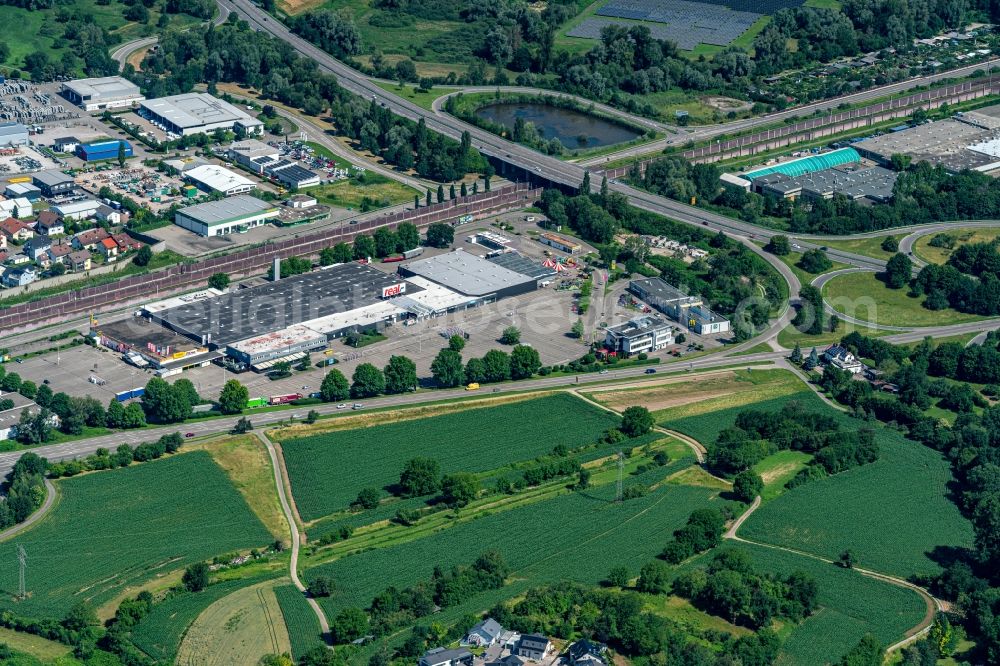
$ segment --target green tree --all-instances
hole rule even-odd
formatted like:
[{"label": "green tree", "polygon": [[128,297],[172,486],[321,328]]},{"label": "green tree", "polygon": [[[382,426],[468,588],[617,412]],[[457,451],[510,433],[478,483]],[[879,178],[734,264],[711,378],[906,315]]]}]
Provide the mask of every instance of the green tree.
[{"label": "green tree", "polygon": [[912,262],[906,254],[896,253],[887,261],[884,276],[885,283],[889,288],[896,289],[902,288],[908,284],[912,277]]},{"label": "green tree", "polygon": [[239,419],[234,426],[232,433],[235,434],[244,434],[253,430],[253,426],[251,421],[245,416]]},{"label": "green tree", "polygon": [[307,588],[309,595],[314,598],[324,597],[328,597],[332,594],[333,588],[333,583],[327,576],[317,576],[309,581]]},{"label": "green tree", "polygon": [[330,635],[334,644],[344,644],[349,643],[365,635],[368,630],[368,617],[365,611],[358,608],[348,607],[340,610],[330,621]]},{"label": "green tree", "polygon": [[23,380],[19,389],[19,393],[24,397],[30,399],[34,398],[36,396],[37,386],[33,381],[27,380]]},{"label": "green tree", "polygon": [[436,460],[422,457],[416,457],[407,461],[400,475],[399,487],[403,496],[412,497],[426,496],[437,492],[440,487],[441,480],[440,465]]},{"label": "green tree", "polygon": [[394,394],[402,393],[416,390],[418,383],[415,363],[406,356],[392,355],[384,369],[385,393]]},{"label": "green tree", "polygon": [[116,399],[112,398],[106,411],[106,423],[109,428],[122,428],[124,423],[125,409],[124,405]]},{"label": "green tree", "polygon": [[147,424],[145,413],[140,403],[134,402],[125,407],[122,427],[125,429],[133,429],[145,427]]},{"label": "green tree", "polygon": [[468,472],[458,472],[444,476],[441,483],[442,496],[444,503],[453,508],[463,507],[476,498],[480,489],[480,484],[478,479],[475,475]]},{"label": "green tree", "polygon": [[[117,160],[120,168],[124,168],[126,160],[126,150],[124,141],[119,140],[118,145]],[[148,18],[148,12],[145,19],[139,19],[144,23]]]},{"label": "green tree", "polygon": [[35,394],[34,400],[40,407],[49,407],[53,396],[53,392],[47,384],[43,383],[38,388]]},{"label": "green tree", "polygon": [[866,634],[856,646],[850,651],[838,662],[838,666],[881,666],[885,661],[884,647],[875,637],[870,634]]},{"label": "green tree", "polygon": [[806,360],[803,364],[803,368],[807,370],[811,370],[817,367],[819,363],[818,353],[814,346]]},{"label": "green tree", "polygon": [[661,594],[667,592],[669,588],[671,577],[669,567],[664,562],[657,560],[648,561],[641,569],[639,578],[636,587],[639,591],[652,594]]},{"label": "green tree", "polygon": [[629,437],[637,437],[647,433],[654,427],[655,421],[648,409],[641,406],[630,406],[623,411],[619,430]]},{"label": "green tree", "polygon": [[396,230],[397,250],[403,252],[413,249],[419,246],[420,242],[419,232],[416,226],[411,223],[405,222],[399,224]]},{"label": "green tree", "polygon": [[791,253],[791,249],[790,242],[788,237],[784,235],[775,235],[770,238],[766,248],[770,252],[778,256],[785,256]]},{"label": "green tree", "polygon": [[87,601],[80,601],[72,606],[60,622],[68,631],[79,632],[91,627],[99,626],[100,622],[94,609]]},{"label": "green tree", "polygon": [[237,380],[231,379],[226,382],[220,394],[219,401],[220,411],[224,414],[239,414],[246,408],[249,400],[249,390]]},{"label": "green tree", "polygon": [[881,242],[880,246],[883,251],[890,252],[894,253],[898,251],[899,244],[897,239],[893,236],[886,236]]},{"label": "green tree", "polygon": [[445,194],[444,190],[443,185],[439,184],[437,190],[437,203],[443,203],[445,199]]},{"label": "green tree", "polygon": [[448,348],[453,351],[458,352],[462,352],[466,344],[466,341],[463,336],[456,334],[450,337],[448,341]]},{"label": "green tree", "polygon": [[209,572],[208,565],[203,562],[196,562],[187,567],[182,578],[182,582],[186,589],[192,592],[198,592],[206,588],[209,582]]},{"label": "green tree", "polygon": [[733,492],[739,500],[750,504],[762,491],[764,486],[762,478],[755,472],[751,469],[747,469],[737,475],[733,481]]},{"label": "green tree", "polygon": [[384,392],[385,388],[385,378],[382,372],[376,367],[369,363],[363,363],[356,367],[352,377],[351,396],[355,398],[363,398],[376,396]]},{"label": "green tree", "polygon": [[[509,355],[500,350],[491,350],[486,353],[482,359],[483,378],[482,381],[489,383],[495,383],[508,380],[511,376],[511,367]],[[476,381],[469,376],[469,370],[467,365],[466,372],[468,382]]]},{"label": "green tree", "polygon": [[152,251],[149,246],[143,245],[137,252],[133,259],[133,263],[137,266],[144,267],[148,265],[152,258]]},{"label": "green tree", "polygon": [[626,588],[631,578],[631,573],[626,567],[618,565],[614,567],[610,570],[606,579],[609,585],[621,588]]},{"label": "green tree", "polygon": [[464,381],[471,383],[479,383],[487,381],[486,369],[484,360],[480,358],[471,358],[466,364],[464,372],[465,376]]},{"label": "green tree", "polygon": [[570,332],[570,336],[577,339],[581,339],[584,334],[584,325],[582,319],[578,318],[574,323],[571,328]]},{"label": "green tree", "polygon": [[454,241],[454,228],[452,225],[438,222],[430,224],[427,229],[426,236],[427,245],[437,248],[445,248],[451,245]]},{"label": "green tree", "polygon": [[849,569],[853,568],[857,561],[856,557],[853,551],[848,548],[841,553],[838,559],[838,564],[844,568]]},{"label": "green tree", "polygon": [[182,390],[176,389],[161,378],[155,376],[147,383],[141,401],[147,417],[154,422],[161,423],[175,423],[183,421],[191,415],[191,406],[187,394]]},{"label": "green tree", "polygon": [[378,506],[381,499],[381,492],[378,488],[372,487],[366,487],[361,490],[353,504],[364,509],[373,509]]},{"label": "green tree", "polygon": [[822,273],[831,269],[833,264],[822,249],[814,248],[803,253],[798,263],[798,266],[809,273],[816,274]]},{"label": "green tree", "polygon": [[508,345],[515,345],[519,343],[521,334],[520,330],[514,326],[508,326],[503,331],[500,338],[500,343]]},{"label": "green tree", "polygon": [[510,370],[511,378],[515,380],[525,379],[529,378],[537,372],[541,366],[539,354],[537,350],[530,346],[526,345],[516,345],[513,349],[510,356]]},{"label": "green tree", "polygon": [[175,391],[181,392],[192,406],[201,403],[201,398],[192,381],[186,378],[180,378],[173,385]]},{"label": "green tree", "polygon": [[796,365],[800,365],[803,361],[803,357],[800,345],[797,341],[795,346],[790,356],[790,361]]},{"label": "green tree", "polygon": [[327,373],[322,382],[320,388],[321,397],[324,402],[333,402],[345,400],[350,396],[350,386],[347,379],[340,370],[334,368]]},{"label": "green tree", "polygon": [[353,255],[354,259],[361,260],[376,256],[376,252],[375,241],[370,235],[360,234],[353,240]]},{"label": "green tree", "polygon": [[9,372],[0,379],[0,389],[9,392],[18,392],[21,386],[22,380],[19,374],[15,372]]},{"label": "green tree", "polygon": [[386,257],[392,254],[396,251],[397,241],[397,237],[395,233],[387,227],[379,227],[375,232],[373,238],[375,246],[375,256],[381,258]]},{"label": "green tree", "polygon": [[461,385],[464,381],[464,376],[461,353],[452,349],[442,349],[431,363],[431,372],[436,382],[443,387],[453,387]]},{"label": "green tree", "polygon": [[230,277],[225,273],[218,272],[211,275],[208,281],[208,286],[215,289],[224,290],[228,288],[230,284]]}]

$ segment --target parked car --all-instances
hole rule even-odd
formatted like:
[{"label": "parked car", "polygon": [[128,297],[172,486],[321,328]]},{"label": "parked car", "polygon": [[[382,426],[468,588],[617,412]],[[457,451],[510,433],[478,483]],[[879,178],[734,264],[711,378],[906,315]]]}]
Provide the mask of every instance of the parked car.
[{"label": "parked car", "polygon": [[342,404],[338,404],[336,408],[339,409],[344,409],[348,406],[346,404],[340,403]]}]

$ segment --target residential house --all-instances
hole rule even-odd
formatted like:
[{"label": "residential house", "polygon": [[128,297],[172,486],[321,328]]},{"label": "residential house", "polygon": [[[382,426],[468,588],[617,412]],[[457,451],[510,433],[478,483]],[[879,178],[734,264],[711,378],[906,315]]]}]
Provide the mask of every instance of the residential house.
[{"label": "residential house", "polygon": [[839,345],[832,345],[824,351],[823,357],[830,365],[855,375],[862,373],[864,369],[864,365],[847,349]]},{"label": "residential house", "polygon": [[8,241],[7,236],[1,233],[0,234],[0,250],[6,250]]},{"label": "residential house", "polygon": [[502,626],[497,622],[491,618],[487,618],[472,627],[464,638],[463,643],[465,645],[485,647],[494,644],[498,639],[503,630]]},{"label": "residential house", "polygon": [[111,235],[118,246],[119,251],[119,255],[123,255],[129,251],[138,250],[143,247],[143,243],[131,237],[124,233],[117,233]]},{"label": "residential house", "polygon": [[48,250],[48,255],[51,262],[59,262],[68,265],[68,255],[72,253],[74,250],[73,246],[69,243],[65,242],[59,242],[61,243],[53,244]]},{"label": "residential house", "polygon": [[569,649],[567,655],[570,666],[606,666],[606,660],[605,655],[607,651],[607,646],[603,644],[585,639],[581,639],[572,644]]},{"label": "residential house", "polygon": [[39,213],[36,219],[35,231],[40,235],[45,236],[51,236],[60,235],[65,233],[65,228],[62,218],[54,212],[50,210],[44,210]]},{"label": "residential house", "polygon": [[0,222],[0,233],[10,240],[21,242],[25,241],[33,237],[34,233],[30,225],[11,217],[9,217]]},{"label": "residential house", "polygon": [[105,204],[101,204],[96,210],[95,216],[98,220],[106,222],[112,225],[118,225],[122,223],[127,214],[120,210],[114,208]]},{"label": "residential house", "polygon": [[69,253],[66,258],[67,267],[71,270],[77,272],[86,271],[91,268],[91,256],[89,250],[80,250]]},{"label": "residential house", "polygon": [[109,237],[102,240],[98,246],[98,250],[104,257],[107,262],[112,262],[117,259],[119,251],[118,245],[114,238]]},{"label": "residential house", "polygon": [[90,229],[77,233],[73,238],[72,243],[74,248],[78,250],[96,250],[98,246],[105,238],[109,238],[110,234],[105,229],[98,227],[99,228]]},{"label": "residential house", "polygon": [[43,236],[35,236],[24,243],[22,247],[22,252],[28,256],[34,261],[38,261],[41,256],[47,257],[48,251],[52,244],[48,238]]},{"label": "residential house", "polygon": [[20,266],[25,264],[29,264],[31,260],[28,256],[20,252],[16,252],[18,253],[9,254],[5,262],[7,265],[14,266]]},{"label": "residential house", "polygon": [[2,279],[4,286],[11,288],[15,287],[24,286],[29,284],[37,279],[37,275],[31,266],[22,268],[8,268],[4,273]]},{"label": "residential house", "polygon": [[543,660],[551,647],[551,642],[544,636],[536,634],[523,634],[514,653],[518,656],[537,661]]},{"label": "residential house", "polygon": [[510,654],[496,661],[486,665],[489,666],[526,666],[527,662],[525,658],[512,654]]},{"label": "residential house", "polygon": [[439,647],[431,650],[424,654],[419,662],[419,666],[472,666],[473,662],[473,654],[466,649],[462,648],[454,649],[447,649]]}]

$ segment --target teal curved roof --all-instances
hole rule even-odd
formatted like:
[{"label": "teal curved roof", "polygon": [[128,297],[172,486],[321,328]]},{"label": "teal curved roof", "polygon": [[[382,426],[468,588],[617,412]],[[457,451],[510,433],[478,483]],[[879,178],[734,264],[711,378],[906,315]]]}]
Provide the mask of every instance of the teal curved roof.
[{"label": "teal curved roof", "polygon": [[777,173],[786,175],[790,177],[796,177],[850,163],[859,162],[862,158],[854,148],[847,147],[818,155],[814,155],[790,161],[777,165],[755,170],[742,175],[751,180],[764,176]]}]

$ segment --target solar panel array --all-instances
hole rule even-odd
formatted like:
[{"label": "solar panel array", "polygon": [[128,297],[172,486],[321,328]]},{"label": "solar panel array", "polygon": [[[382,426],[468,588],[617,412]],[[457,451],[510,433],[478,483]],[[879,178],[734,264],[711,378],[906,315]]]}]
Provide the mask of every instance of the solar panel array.
[{"label": "solar panel array", "polygon": [[802,6],[806,0],[700,0],[705,4],[716,5],[723,6],[736,11],[750,12],[765,15],[772,15],[781,9],[797,7]]},{"label": "solar panel array", "polygon": [[[721,4],[713,4],[683,0],[613,0],[596,11],[597,16],[589,18],[567,33],[571,37],[599,39],[601,30],[608,25],[631,25],[614,19],[647,21],[652,38],[673,41],[681,49],[690,50],[702,43],[721,46],[727,46],[741,35],[760,18],[763,14],[745,11],[734,11]],[[719,0],[719,2],[740,2],[750,5],[752,0]],[[779,3],[786,0],[763,0],[763,4],[774,2]]]}]

